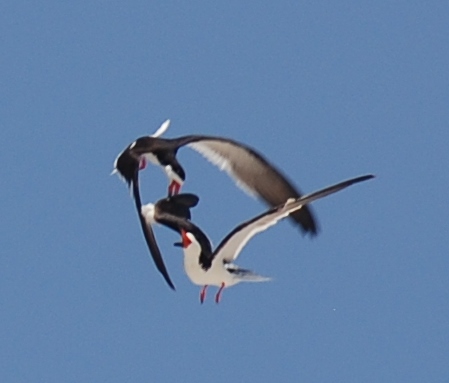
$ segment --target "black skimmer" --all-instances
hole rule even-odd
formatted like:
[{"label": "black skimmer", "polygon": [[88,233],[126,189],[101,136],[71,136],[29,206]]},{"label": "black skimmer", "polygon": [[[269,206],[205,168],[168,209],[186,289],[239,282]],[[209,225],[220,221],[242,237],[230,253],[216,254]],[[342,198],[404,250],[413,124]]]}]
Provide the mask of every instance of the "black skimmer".
[{"label": "black skimmer", "polygon": [[[190,135],[172,139],[165,139],[160,137],[168,128],[170,121],[166,120],[153,135],[141,137],[134,141],[119,154],[114,163],[113,173],[117,173],[131,187],[138,183],[138,172],[146,167],[148,162],[161,166],[169,178],[168,194],[173,195],[179,193],[185,179],[185,172],[176,157],[177,151],[184,146],[192,148],[235,179],[236,183],[249,194],[262,199],[271,207],[278,206],[290,198],[299,199],[301,194],[286,177],[258,152],[242,143],[227,138],[201,135]],[[293,221],[300,226],[303,232],[313,235],[317,235],[317,225],[311,212],[307,206],[289,215]]]},{"label": "black skimmer", "polygon": [[206,295],[207,286],[212,285],[219,287],[214,300],[219,303],[223,289],[241,282],[258,282],[270,280],[269,278],[260,276],[249,270],[243,269],[232,263],[238,256],[243,248],[254,235],[265,230],[279,221],[314,201],[339,191],[353,184],[368,180],[374,177],[373,175],[366,175],[348,180],[296,199],[290,199],[285,203],[239,225],[225,237],[214,251],[209,240],[202,230],[190,222],[190,230],[186,224],[181,227],[182,243],[175,243],[176,246],[182,246],[184,251],[184,267],[187,275],[194,284],[203,286],[200,293],[200,302],[203,303]]},{"label": "black skimmer", "polygon": [[180,194],[164,198],[153,204],[151,203],[141,206],[140,195],[138,191],[138,177],[137,182],[133,184],[134,194],[136,198],[136,206],[139,212],[139,218],[145,239],[157,268],[162,275],[169,286],[175,291],[175,287],[170,278],[166,268],[159,248],[156,241],[152,228],[152,224],[159,223],[172,229],[180,233],[180,227],[186,227],[184,221],[191,219],[190,208],[196,206],[199,200],[197,196],[193,194]]}]

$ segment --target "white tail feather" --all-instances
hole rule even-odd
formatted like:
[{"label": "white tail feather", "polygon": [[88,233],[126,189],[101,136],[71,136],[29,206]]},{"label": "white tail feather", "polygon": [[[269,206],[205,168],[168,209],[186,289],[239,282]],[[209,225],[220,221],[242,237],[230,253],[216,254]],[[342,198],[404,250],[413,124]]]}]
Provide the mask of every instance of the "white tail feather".
[{"label": "white tail feather", "polygon": [[240,277],[242,282],[267,282],[273,280],[269,277],[265,277],[252,273],[245,274],[247,273],[238,276]]}]

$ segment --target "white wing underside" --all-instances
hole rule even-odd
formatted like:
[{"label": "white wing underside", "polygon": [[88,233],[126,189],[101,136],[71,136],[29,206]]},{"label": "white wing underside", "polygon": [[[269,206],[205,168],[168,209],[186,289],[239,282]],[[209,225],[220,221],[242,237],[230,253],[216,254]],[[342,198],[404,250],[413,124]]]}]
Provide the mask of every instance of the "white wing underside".
[{"label": "white wing underside", "polygon": [[298,210],[302,207],[318,199],[328,196],[356,183],[365,181],[375,176],[367,175],[347,180],[312,193],[297,199],[288,199],[286,203],[282,206],[274,208],[259,216],[242,224],[236,228],[230,237],[225,239],[218,247],[218,252],[215,257],[221,257],[225,262],[230,262],[237,258],[241,250],[254,235],[265,230],[287,216],[291,213]]},{"label": "white wing underside", "polygon": [[214,165],[218,167],[221,171],[225,171],[235,182],[237,186],[250,196],[256,199],[257,194],[251,189],[237,176],[233,170],[232,164],[230,160],[212,148],[212,145],[208,145],[207,141],[201,141],[188,144],[187,146],[193,149]]},{"label": "white wing underside", "polygon": [[295,200],[289,200],[282,208],[262,216],[262,217],[244,227],[235,233],[229,238],[216,256],[217,258],[221,258],[227,262],[231,262],[237,258],[243,248],[253,236],[265,230],[274,225],[284,218],[288,217],[289,214],[301,208],[304,204]]}]

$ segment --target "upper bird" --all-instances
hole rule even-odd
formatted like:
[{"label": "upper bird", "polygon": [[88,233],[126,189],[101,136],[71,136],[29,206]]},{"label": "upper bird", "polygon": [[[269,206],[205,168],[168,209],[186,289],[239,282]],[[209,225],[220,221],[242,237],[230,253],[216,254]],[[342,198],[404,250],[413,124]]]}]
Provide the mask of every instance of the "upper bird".
[{"label": "upper bird", "polygon": [[200,302],[203,303],[208,285],[218,286],[219,288],[214,300],[219,303],[222,291],[225,287],[229,287],[241,282],[259,282],[269,280],[269,278],[260,276],[249,270],[243,269],[232,263],[238,256],[243,248],[254,235],[265,230],[287,216],[304,208],[308,204],[316,200],[337,192],[353,184],[368,180],[375,176],[365,175],[339,183],[297,199],[290,199],[285,203],[247,221],[239,225],[225,237],[214,251],[209,240],[202,230],[189,221],[176,219],[173,224],[181,223],[179,227],[182,237],[182,242],[174,244],[184,248],[184,267],[187,275],[194,284],[203,286],[200,293]]},{"label": "upper bird", "polygon": [[[198,152],[211,162],[229,174],[236,181],[237,185],[252,195],[260,198],[272,207],[282,204],[290,198],[297,199],[301,197],[300,193],[286,177],[258,152],[242,143],[227,138],[201,135],[190,135],[172,139],[166,139],[159,137],[169,128],[170,120],[166,120],[153,135],[141,137],[134,141],[121,152],[115,160],[113,173],[118,173],[133,190],[135,200],[139,193],[138,184],[138,172],[146,167],[148,162],[161,166],[169,179],[168,195],[178,194],[186,178],[185,172],[176,157],[177,152],[182,146],[187,146]],[[306,206],[294,212],[290,216],[303,232],[312,235],[317,235],[317,224],[309,208]],[[136,201],[136,207],[140,210],[141,204]]]}]

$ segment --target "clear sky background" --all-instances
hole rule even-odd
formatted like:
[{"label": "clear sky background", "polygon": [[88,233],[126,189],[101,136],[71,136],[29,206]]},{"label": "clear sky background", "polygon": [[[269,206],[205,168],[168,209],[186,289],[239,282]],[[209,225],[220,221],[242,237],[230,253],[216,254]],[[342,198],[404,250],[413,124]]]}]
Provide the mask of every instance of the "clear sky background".
[{"label": "clear sky background", "polygon": [[[449,3],[445,1],[199,1],[3,1],[0,14],[1,253],[0,258],[0,382],[253,382],[447,382],[449,378],[449,205],[447,200],[449,156]],[[239,285],[224,291],[221,304],[214,304],[212,289],[204,306],[198,302],[199,289],[184,276],[181,250],[172,246],[178,236],[161,226],[155,231],[177,291],[171,291],[156,270],[146,248],[129,191],[117,177],[109,175],[116,155],[137,137],[153,133],[167,117],[173,121],[166,138],[195,133],[232,137],[256,148],[287,174],[302,192],[310,192],[354,176],[372,172],[378,177],[313,204],[322,231],[316,239],[305,238],[287,221],[255,237],[244,250],[237,263],[274,278],[271,283]],[[189,177],[183,190],[198,193],[202,200],[193,212],[195,221],[216,243],[235,225],[264,211],[265,205],[244,195],[229,178],[186,147],[178,153]],[[151,166],[141,174],[143,202],[155,201],[166,194],[167,182],[161,170]]]}]

